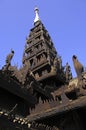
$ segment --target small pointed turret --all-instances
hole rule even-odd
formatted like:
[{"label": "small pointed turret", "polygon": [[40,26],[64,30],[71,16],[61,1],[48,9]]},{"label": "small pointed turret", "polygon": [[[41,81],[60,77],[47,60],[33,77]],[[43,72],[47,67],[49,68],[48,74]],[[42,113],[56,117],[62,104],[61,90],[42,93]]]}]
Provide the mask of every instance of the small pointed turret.
[{"label": "small pointed turret", "polygon": [[35,15],[34,23],[35,23],[40,20],[39,15],[39,11],[37,7],[36,6],[34,10],[35,10],[36,17]]},{"label": "small pointed turret", "polygon": [[81,77],[82,72],[84,72],[84,68],[82,64],[79,62],[76,55],[72,55],[74,56],[72,57],[75,70],[78,77]]}]

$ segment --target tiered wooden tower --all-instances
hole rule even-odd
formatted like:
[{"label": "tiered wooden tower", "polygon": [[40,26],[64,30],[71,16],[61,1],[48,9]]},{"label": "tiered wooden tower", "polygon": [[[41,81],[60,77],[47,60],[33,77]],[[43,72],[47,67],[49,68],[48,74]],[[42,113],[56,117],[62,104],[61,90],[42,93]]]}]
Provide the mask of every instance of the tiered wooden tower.
[{"label": "tiered wooden tower", "polygon": [[[35,18],[34,22],[34,26],[30,31],[30,33],[26,40],[26,44],[24,53],[23,58],[23,64],[24,66],[27,62],[29,66],[29,68],[33,74],[36,80],[41,82],[43,83],[45,79],[47,82],[48,78],[49,80],[48,84],[50,81],[50,77],[56,77],[54,76],[59,75],[58,78],[58,80],[62,80],[62,82],[65,81],[64,72],[62,65],[62,61],[60,56],[58,54],[55,48],[50,36],[48,32],[42,23],[39,17],[38,12],[38,8],[35,8],[36,17]],[[64,77],[63,80],[61,79],[60,75]]]}]

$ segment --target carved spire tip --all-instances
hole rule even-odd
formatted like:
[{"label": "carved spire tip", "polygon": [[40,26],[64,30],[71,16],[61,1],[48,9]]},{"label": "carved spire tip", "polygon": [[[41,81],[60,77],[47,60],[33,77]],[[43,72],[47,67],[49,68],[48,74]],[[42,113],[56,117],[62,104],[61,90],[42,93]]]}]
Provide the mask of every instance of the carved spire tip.
[{"label": "carved spire tip", "polygon": [[40,20],[39,15],[39,11],[38,7],[35,7],[34,12],[35,10],[35,16],[34,23]]},{"label": "carved spire tip", "polygon": [[38,11],[39,13],[39,10],[37,6],[35,6],[34,11]]}]

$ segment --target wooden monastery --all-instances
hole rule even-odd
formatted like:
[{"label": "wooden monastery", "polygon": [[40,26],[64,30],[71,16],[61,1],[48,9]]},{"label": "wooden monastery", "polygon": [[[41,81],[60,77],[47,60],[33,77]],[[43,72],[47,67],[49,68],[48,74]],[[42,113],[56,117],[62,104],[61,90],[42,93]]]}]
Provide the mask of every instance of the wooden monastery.
[{"label": "wooden monastery", "polygon": [[86,116],[86,73],[82,65],[77,59],[78,58],[74,55],[73,54],[73,59],[75,70],[77,74],[77,77],[75,78],[72,77],[71,69],[68,63],[64,66],[62,65],[62,61],[61,57],[56,50],[54,46],[54,44],[48,32],[41,21],[38,14],[38,8],[35,8],[36,18],[35,16],[34,23],[34,27],[30,30],[30,34],[29,35],[26,39],[26,43],[22,59],[22,66],[19,70],[16,66],[11,66],[11,61],[14,55],[14,51],[12,49],[10,54],[6,57],[6,63],[2,68],[0,71],[0,130],[86,130],[86,122],[85,124]]}]

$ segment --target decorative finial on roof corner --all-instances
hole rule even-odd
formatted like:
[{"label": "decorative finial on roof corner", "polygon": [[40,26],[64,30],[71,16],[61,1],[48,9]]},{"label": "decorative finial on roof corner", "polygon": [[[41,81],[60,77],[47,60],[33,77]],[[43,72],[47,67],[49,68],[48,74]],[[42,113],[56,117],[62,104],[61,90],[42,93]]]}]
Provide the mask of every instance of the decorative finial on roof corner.
[{"label": "decorative finial on roof corner", "polygon": [[34,10],[36,15],[35,16],[34,23],[35,23],[40,20],[39,15],[39,11],[38,7],[37,8],[36,6]]}]

